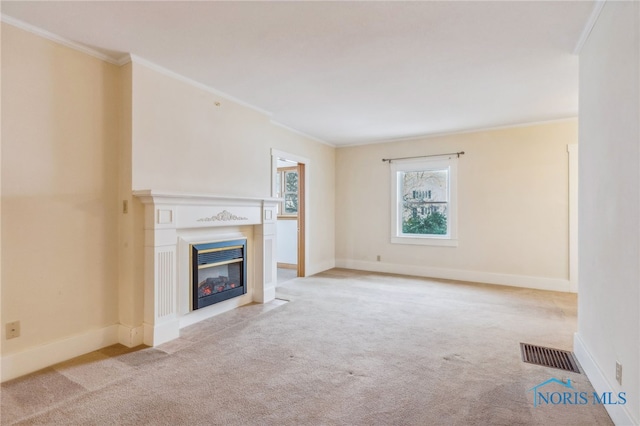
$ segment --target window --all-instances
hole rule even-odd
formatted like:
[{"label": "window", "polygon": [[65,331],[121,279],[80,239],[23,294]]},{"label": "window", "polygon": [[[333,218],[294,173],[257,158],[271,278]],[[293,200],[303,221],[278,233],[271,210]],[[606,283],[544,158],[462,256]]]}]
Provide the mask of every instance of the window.
[{"label": "window", "polygon": [[276,179],[276,184],[278,191],[276,196],[285,200],[278,205],[278,216],[297,217],[298,213],[298,174],[297,167],[287,167],[285,168],[278,168],[278,171]]},{"label": "window", "polygon": [[456,177],[457,173],[457,158],[437,157],[427,160],[395,161],[391,163],[392,201],[391,243],[453,246],[457,245]]}]

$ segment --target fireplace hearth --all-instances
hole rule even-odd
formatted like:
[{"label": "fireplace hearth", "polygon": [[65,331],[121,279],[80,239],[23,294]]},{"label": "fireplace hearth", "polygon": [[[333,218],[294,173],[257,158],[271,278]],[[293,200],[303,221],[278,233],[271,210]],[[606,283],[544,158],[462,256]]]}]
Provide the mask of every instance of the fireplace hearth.
[{"label": "fireplace hearth", "polygon": [[231,298],[241,296],[247,292],[246,279],[246,238],[237,240],[223,241],[191,245],[192,271],[192,310],[196,310]]}]

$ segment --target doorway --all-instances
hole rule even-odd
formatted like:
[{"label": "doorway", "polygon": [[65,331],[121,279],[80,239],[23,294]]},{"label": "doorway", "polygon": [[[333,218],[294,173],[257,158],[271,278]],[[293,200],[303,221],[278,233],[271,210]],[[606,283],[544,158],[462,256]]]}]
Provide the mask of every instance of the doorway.
[{"label": "doorway", "polygon": [[278,206],[277,229],[277,248],[278,280],[279,284],[294,278],[305,276],[306,256],[306,227],[307,177],[306,168],[308,160],[299,156],[274,150],[272,150],[272,196],[282,199]]}]

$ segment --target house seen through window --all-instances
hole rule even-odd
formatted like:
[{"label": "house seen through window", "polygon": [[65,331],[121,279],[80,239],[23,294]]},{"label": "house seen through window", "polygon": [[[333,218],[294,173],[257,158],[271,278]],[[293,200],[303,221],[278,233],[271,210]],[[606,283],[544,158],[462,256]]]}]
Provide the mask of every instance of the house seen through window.
[{"label": "house seen through window", "polygon": [[456,245],[456,172],[457,158],[449,159],[438,159],[395,162],[391,163],[392,197],[392,242],[406,244],[445,245]]},{"label": "house seen through window", "polygon": [[402,234],[433,235],[446,235],[448,231],[449,178],[449,169],[428,170],[401,172],[402,198]]}]

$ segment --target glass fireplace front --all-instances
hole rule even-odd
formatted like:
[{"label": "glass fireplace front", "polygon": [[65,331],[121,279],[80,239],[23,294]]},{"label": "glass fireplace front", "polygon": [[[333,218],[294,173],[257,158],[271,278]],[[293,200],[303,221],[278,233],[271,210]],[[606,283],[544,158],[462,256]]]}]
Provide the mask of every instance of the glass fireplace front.
[{"label": "glass fireplace front", "polygon": [[246,239],[232,240],[192,245],[192,309],[196,310],[246,293]]}]

